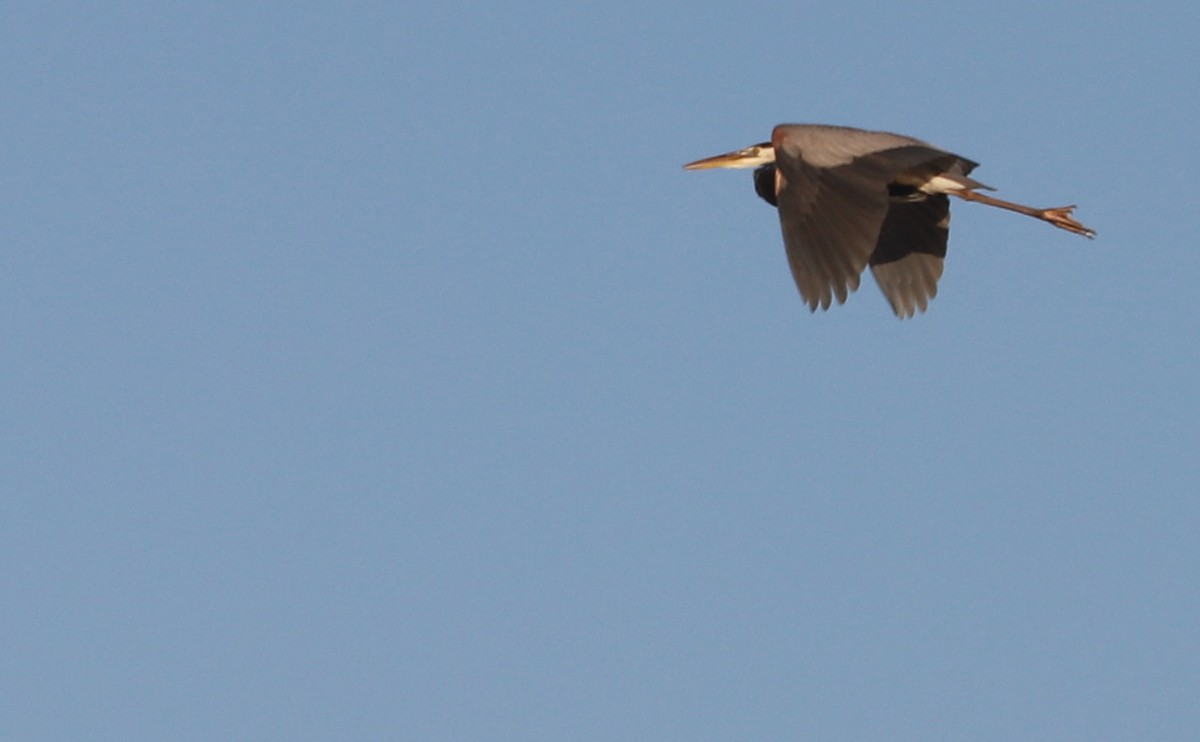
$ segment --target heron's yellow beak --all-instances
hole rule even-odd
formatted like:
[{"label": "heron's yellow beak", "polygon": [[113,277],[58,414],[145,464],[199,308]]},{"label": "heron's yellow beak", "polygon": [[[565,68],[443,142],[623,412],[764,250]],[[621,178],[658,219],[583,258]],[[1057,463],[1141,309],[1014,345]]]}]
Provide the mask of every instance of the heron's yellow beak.
[{"label": "heron's yellow beak", "polygon": [[769,144],[761,144],[749,147],[745,149],[714,156],[692,162],[684,165],[684,170],[698,170],[722,168],[752,168],[775,162],[774,148]]}]

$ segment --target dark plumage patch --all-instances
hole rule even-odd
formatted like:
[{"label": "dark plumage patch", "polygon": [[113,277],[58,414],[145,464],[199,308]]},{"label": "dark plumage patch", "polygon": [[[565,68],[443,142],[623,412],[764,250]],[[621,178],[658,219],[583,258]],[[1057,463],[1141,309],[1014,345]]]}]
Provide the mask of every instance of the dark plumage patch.
[{"label": "dark plumage patch", "polygon": [[915,186],[902,184],[893,182],[887,185],[889,198],[893,200],[906,201],[910,201],[921,200],[925,195]]},{"label": "dark plumage patch", "polygon": [[777,206],[776,187],[776,169],[774,165],[765,165],[754,170],[753,174],[755,189],[758,196],[773,206]]},{"label": "dark plumage patch", "polygon": [[921,253],[944,259],[947,250],[949,219],[949,198],[944,195],[934,195],[919,201],[891,201],[880,232],[877,244],[870,261],[872,265],[894,262],[912,253]]},{"label": "dark plumage patch", "polygon": [[878,285],[899,317],[907,317],[926,310],[929,300],[936,296],[938,280],[942,274],[947,247],[949,230],[949,198],[944,195],[934,195],[919,201],[891,201],[874,250],[870,258],[870,267]]}]

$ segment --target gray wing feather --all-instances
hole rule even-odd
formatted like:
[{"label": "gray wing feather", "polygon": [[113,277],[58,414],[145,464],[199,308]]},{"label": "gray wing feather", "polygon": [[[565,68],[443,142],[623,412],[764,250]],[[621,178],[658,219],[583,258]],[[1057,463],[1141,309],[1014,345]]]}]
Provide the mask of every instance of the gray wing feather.
[{"label": "gray wing feather", "polygon": [[879,228],[887,211],[886,187],[876,188],[853,173],[821,170],[803,165],[793,168],[776,162],[782,176],[781,187],[777,195],[784,242],[792,274],[801,295],[811,310],[828,309],[834,299],[841,304],[859,285],[860,277],[874,248]]},{"label": "gray wing feather", "polygon": [[883,223],[876,248],[870,258],[871,269],[877,283],[898,317],[905,318],[926,310],[929,302],[937,293],[937,283],[942,274],[948,241],[950,213],[948,196],[936,195],[916,202],[893,202]]},{"label": "gray wing feather", "polygon": [[849,127],[799,124],[785,124],[774,127],[772,141],[778,150],[781,145],[792,154],[801,158],[809,165],[820,168],[828,168],[846,164],[863,155],[915,145],[927,149],[937,150],[921,140],[888,132],[871,131]]},{"label": "gray wing feather", "polygon": [[[784,241],[792,274],[802,297],[811,310],[826,309],[836,300],[840,304],[859,286],[861,274],[875,250],[889,207],[887,186],[899,172],[934,158],[944,157],[947,153],[898,135],[850,130],[866,136],[855,135],[843,151],[875,142],[902,143],[899,147],[882,151],[861,151],[844,164],[828,167],[815,165],[796,148],[805,139],[793,137],[795,127],[791,127],[786,137],[774,139],[778,176],[777,199]],[[825,133],[809,142],[844,143],[843,138]],[[834,127],[800,127],[809,135],[813,129],[843,131]],[[777,127],[776,135],[785,127]]]}]

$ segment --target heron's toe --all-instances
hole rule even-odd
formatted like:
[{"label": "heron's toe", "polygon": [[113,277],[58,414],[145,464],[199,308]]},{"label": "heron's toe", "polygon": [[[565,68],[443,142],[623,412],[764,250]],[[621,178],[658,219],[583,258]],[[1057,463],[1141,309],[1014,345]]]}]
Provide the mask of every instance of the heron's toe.
[{"label": "heron's toe", "polygon": [[1092,239],[1096,232],[1072,218],[1071,214],[1076,207],[1073,205],[1042,210],[1042,219],[1060,228]]}]

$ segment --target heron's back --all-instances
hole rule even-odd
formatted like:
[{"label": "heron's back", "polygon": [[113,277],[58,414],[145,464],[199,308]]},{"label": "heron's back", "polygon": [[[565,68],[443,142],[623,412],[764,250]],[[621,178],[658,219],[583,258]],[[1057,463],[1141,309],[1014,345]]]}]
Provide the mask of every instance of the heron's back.
[{"label": "heron's back", "polygon": [[772,144],[776,149],[801,158],[806,164],[820,168],[828,168],[848,164],[856,158],[877,152],[915,145],[937,151],[944,151],[917,139],[888,132],[873,131],[841,126],[801,124],[783,124],[775,127],[772,134]]}]

